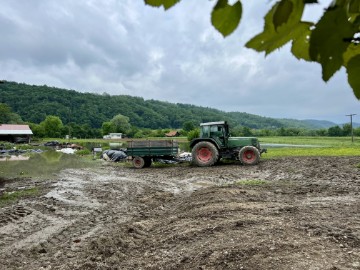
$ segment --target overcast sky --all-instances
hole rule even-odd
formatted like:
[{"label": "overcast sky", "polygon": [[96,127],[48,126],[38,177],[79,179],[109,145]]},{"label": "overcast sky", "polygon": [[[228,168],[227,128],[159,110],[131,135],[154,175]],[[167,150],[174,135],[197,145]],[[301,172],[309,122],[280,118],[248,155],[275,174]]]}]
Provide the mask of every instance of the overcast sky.
[{"label": "overcast sky", "polygon": [[[347,82],[346,71],[340,70],[327,84],[321,80],[321,69],[318,64],[299,61],[291,55],[288,45],[266,57],[252,50],[244,48],[244,44],[253,36],[262,31],[264,16],[274,1],[244,1],[244,10],[241,26],[230,36],[224,39],[210,24],[210,13],[215,2],[206,0],[183,0],[177,5],[166,12],[162,9],[146,6],[142,0],[35,0],[27,1],[1,0],[0,17],[0,79],[38,85],[45,85],[76,90],[81,92],[108,93],[112,95],[130,95],[176,103],[185,103],[220,109],[226,111],[237,111],[277,118],[313,119],[326,120],[342,123],[350,121],[346,114],[357,113],[353,121],[360,122],[360,106]],[[314,6],[306,12],[307,18],[318,18],[322,11],[321,7]],[[331,1],[321,1],[326,5]]]}]

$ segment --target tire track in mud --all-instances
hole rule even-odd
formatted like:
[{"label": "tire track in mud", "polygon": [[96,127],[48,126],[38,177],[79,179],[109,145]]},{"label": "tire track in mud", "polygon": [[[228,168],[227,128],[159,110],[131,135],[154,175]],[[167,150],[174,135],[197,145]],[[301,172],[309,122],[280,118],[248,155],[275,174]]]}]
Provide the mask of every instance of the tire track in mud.
[{"label": "tire track in mud", "polygon": [[[341,244],[355,255],[360,236],[357,232],[359,228],[357,223],[348,223],[349,214],[345,215],[337,214],[339,221],[333,220],[324,225],[319,223],[318,219],[325,220],[337,206],[355,214],[359,207],[360,175],[348,163],[348,159],[338,159],[334,162],[330,159],[303,158],[295,159],[267,160],[254,167],[227,165],[203,168],[185,166],[160,168],[153,167],[140,170],[124,167],[105,166],[99,169],[65,170],[61,172],[47,193],[40,198],[26,199],[14,206],[0,209],[0,253],[1,269],[35,268],[54,269],[80,269],[87,267],[107,268],[122,262],[126,269],[131,268],[131,261],[124,263],[127,259],[139,259],[128,253],[147,254],[139,265],[153,265],[153,269],[166,266],[168,262],[178,264],[171,260],[176,254],[167,253],[167,245],[184,254],[184,263],[191,267],[190,253],[184,247],[201,255],[195,259],[205,265],[201,256],[209,256],[211,263],[215,263],[224,256],[229,260],[235,258],[236,252],[225,256],[220,249],[226,248],[225,242],[210,251],[205,249],[213,244],[208,235],[227,237],[232,248],[236,248],[237,230],[245,230],[249,233],[253,233],[253,227],[257,228],[262,236],[267,236],[265,229],[272,228],[279,233],[278,238],[289,228],[289,239],[297,233],[304,236],[315,235],[313,239],[332,239],[327,245],[332,248],[331,243]],[[280,185],[271,189],[259,187],[254,189],[226,188],[229,184],[248,179],[262,180],[272,183],[276,182]],[[249,235],[242,239],[249,247],[254,246]],[[250,255],[255,251],[243,249],[237,254]],[[200,238],[202,245],[191,242],[194,235]],[[291,256],[292,243],[285,243],[290,250],[286,256]],[[161,242],[163,247],[157,254],[157,246]],[[351,164],[358,164],[360,160],[353,158]],[[306,250],[307,244],[303,242],[300,246]],[[144,244],[148,244],[149,250],[142,249]],[[266,255],[267,246],[260,250]],[[201,192],[192,196],[197,189]],[[225,188],[211,188],[216,185]],[[178,241],[185,245],[178,247]],[[154,265],[153,254],[157,259]],[[288,224],[281,221],[284,217]],[[218,224],[209,226],[213,221]],[[228,227],[232,233],[228,236]],[[204,225],[201,220],[208,222]]]},{"label": "tire track in mud", "polygon": [[74,258],[88,244],[88,240],[100,235],[114,224],[118,225],[126,222],[137,216],[146,216],[148,207],[159,201],[162,208],[163,193],[178,194],[186,192],[190,194],[195,189],[192,184],[185,181],[179,184],[179,180],[171,181],[167,178],[158,178],[153,175],[131,169],[125,169],[125,173],[110,167],[100,173],[90,169],[80,170],[64,170],[58,176],[58,180],[52,186],[49,192],[38,200],[24,200],[21,205],[3,210],[0,214],[0,225],[2,225],[0,232],[0,258],[6,261],[8,256],[16,254],[19,258],[14,268],[23,267],[31,257],[35,267],[43,267],[50,264],[49,256],[56,260],[61,258],[68,259]]},{"label": "tire track in mud", "polygon": [[142,192],[143,188],[136,179],[128,179],[118,174],[114,171],[106,172],[106,175],[90,170],[65,170],[59,174],[59,181],[55,183],[50,191],[44,196],[38,200],[26,200],[16,207],[3,209],[0,213],[0,257],[6,261],[7,256],[16,254],[22,257],[21,262],[26,263],[29,253],[38,253],[39,267],[41,266],[41,254],[54,254],[54,258],[61,257],[69,258],[74,257],[88,239],[100,233],[109,223],[121,223],[132,218],[131,200],[138,194]]}]

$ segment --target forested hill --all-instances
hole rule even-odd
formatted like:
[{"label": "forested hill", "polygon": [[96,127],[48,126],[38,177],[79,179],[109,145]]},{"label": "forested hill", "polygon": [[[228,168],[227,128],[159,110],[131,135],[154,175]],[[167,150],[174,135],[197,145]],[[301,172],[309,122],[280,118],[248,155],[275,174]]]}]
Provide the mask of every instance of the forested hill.
[{"label": "forested hill", "polygon": [[130,123],[135,126],[142,128],[149,128],[153,129],[164,128],[180,128],[184,122],[191,121],[197,124],[203,122],[212,121],[227,120],[233,126],[246,126],[250,128],[260,129],[265,128],[267,129],[285,127],[302,127],[315,128],[312,126],[308,126],[301,121],[295,120],[287,121],[238,112],[227,113],[216,109],[202,107],[186,104],[176,104],[152,100],[145,100],[140,97],[134,97],[126,95],[120,95],[112,96],[105,94],[82,93],[71,90],[62,89],[45,86],[37,86],[11,82],[4,82],[0,84],[0,103],[4,103],[11,107],[12,111],[20,115],[24,121],[28,122],[39,123],[44,120],[47,115],[54,115],[60,117],[64,124],[72,123],[81,124],[89,124],[92,128],[97,128],[101,127],[102,123],[108,121],[116,115],[121,114],[130,118]]}]

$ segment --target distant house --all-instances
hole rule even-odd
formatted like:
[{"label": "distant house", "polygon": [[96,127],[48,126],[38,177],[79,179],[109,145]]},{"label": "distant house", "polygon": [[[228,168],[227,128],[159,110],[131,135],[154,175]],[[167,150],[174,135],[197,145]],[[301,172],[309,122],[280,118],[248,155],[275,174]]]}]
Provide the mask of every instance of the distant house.
[{"label": "distant house", "polygon": [[178,137],[180,135],[178,131],[174,130],[176,131],[171,131],[165,134],[166,137]]},{"label": "distant house", "polygon": [[123,138],[123,134],[121,133],[111,133],[108,135],[103,136],[103,139],[121,139]]},{"label": "distant house", "polygon": [[30,143],[31,137],[32,134],[33,136],[33,133],[28,125],[5,124],[4,124],[0,124],[0,141],[8,141],[18,143],[22,142],[26,143]]}]

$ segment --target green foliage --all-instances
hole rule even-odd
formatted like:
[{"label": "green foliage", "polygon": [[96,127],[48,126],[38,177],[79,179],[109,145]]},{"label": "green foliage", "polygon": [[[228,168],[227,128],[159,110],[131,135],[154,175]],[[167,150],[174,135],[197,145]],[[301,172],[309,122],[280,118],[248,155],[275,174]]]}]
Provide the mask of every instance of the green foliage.
[{"label": "green foliage", "polygon": [[[30,125],[35,137],[40,138],[48,137],[55,138],[64,137],[69,134],[71,138],[99,138],[107,134],[121,131],[131,138],[158,137],[162,137],[170,130],[183,128],[180,134],[186,137],[188,132],[198,127],[200,123],[221,120],[225,120],[229,122],[233,136],[273,136],[277,135],[284,136],[328,136],[328,128],[334,126],[334,123],[326,121],[286,119],[276,119],[239,112],[225,112],[214,109],[185,104],[174,104],[153,100],[146,101],[141,98],[126,96],[97,95],[41,86],[32,86],[10,82],[0,85],[0,102],[6,105],[1,108],[13,108]],[[48,118],[57,106],[56,116],[58,126],[44,125],[53,117]],[[48,111],[43,108],[41,102],[46,99],[51,100],[55,102]],[[69,118],[70,114],[78,117]],[[69,110],[68,114],[63,114],[67,109]],[[38,118],[39,122],[31,123]],[[354,129],[354,135],[358,131]],[[66,122],[70,119],[75,121]],[[319,127],[324,128],[319,131]]]},{"label": "green foliage", "polygon": [[[291,52],[296,58],[319,63],[322,67],[322,77],[324,81],[328,81],[341,67],[345,67],[348,74],[348,81],[357,99],[360,99],[360,56],[359,36],[360,32],[360,0],[336,0],[332,1],[318,22],[308,22],[302,21],[303,14],[305,9],[308,5],[318,3],[316,0],[280,0],[275,2],[264,18],[265,23],[263,32],[257,35],[246,43],[246,47],[268,54],[288,43],[292,42]],[[217,0],[215,5],[211,13],[211,24],[225,37],[231,34],[238,26],[241,19],[242,9],[242,5],[240,0],[231,5],[228,4],[228,0]],[[144,0],[145,2],[153,6],[159,6],[163,5],[165,9],[169,8],[179,1]],[[165,8],[164,2],[176,2],[168,4]]]},{"label": "green foliage", "polygon": [[92,152],[88,149],[82,149],[84,150],[79,150],[75,152],[76,155],[80,155],[81,156],[86,155],[90,155],[91,153]]},{"label": "green foliage", "polygon": [[267,137],[260,139],[260,144],[272,144],[270,143],[279,144],[289,144],[298,145],[298,147],[284,147],[280,148],[268,147],[268,151],[266,154],[262,154],[262,158],[265,159],[286,157],[289,156],[360,156],[360,150],[359,152],[360,142],[358,139],[353,143],[349,137]]},{"label": "green foliage", "polygon": [[118,114],[111,119],[110,122],[114,128],[115,132],[120,133],[124,133],[126,134],[131,128],[131,126],[129,122],[130,118],[120,114]]},{"label": "green foliage", "polygon": [[211,17],[211,21],[214,27],[225,37],[231,34],[239,25],[242,13],[242,5],[240,1],[236,1],[233,5],[229,5],[227,0],[219,0],[215,6],[212,12]]},{"label": "green foliage", "polygon": [[360,152],[359,152],[358,148],[354,147],[352,148],[329,147],[325,148],[271,148],[267,153],[262,155],[262,158],[267,159],[276,157],[297,156],[360,156]]},{"label": "green foliage", "polygon": [[165,10],[166,10],[170,8],[180,1],[181,0],[145,0],[145,3],[152,6],[157,7],[161,7],[162,5]]},{"label": "green foliage", "polygon": [[196,127],[193,121],[185,121],[183,124],[183,130],[188,132],[196,128]]},{"label": "green foliage", "polygon": [[[344,42],[345,38],[353,37],[357,30],[352,23],[348,21],[348,17],[345,8],[340,6],[328,9],[320,20],[316,25],[316,27],[312,32],[310,39],[310,54],[311,60],[319,62],[322,66],[323,78],[324,81],[328,81],[336,71],[340,69],[343,64],[343,55],[349,46],[349,42]],[[331,31],[327,30],[331,29]]]},{"label": "green foliage", "polygon": [[[132,127],[156,129],[166,129],[164,128],[177,129],[183,127],[184,123],[191,121],[196,128],[201,122],[207,122],[217,120],[228,120],[231,126],[241,125],[256,129],[261,128],[277,128],[285,125],[276,119],[237,112],[233,112],[227,113],[219,110],[186,104],[175,104],[153,100],[145,100],[138,97],[101,95],[75,92],[75,91],[43,86],[34,86],[9,82],[0,84],[0,102],[5,103],[14,111],[21,116],[24,121],[38,124],[43,121],[49,115],[55,115],[59,117],[63,123],[68,129],[62,131],[63,135],[69,134],[73,137],[84,137],[83,129],[97,129],[101,128],[104,122],[110,122],[113,117],[120,114],[129,118],[129,123]],[[41,128],[38,128],[37,133],[42,137],[46,136]],[[108,134],[111,129],[108,125],[105,130],[104,134]],[[98,130],[91,130],[92,133],[98,134]],[[133,133],[131,129],[126,134]]]},{"label": "green foliage", "polygon": [[23,122],[21,118],[18,114],[12,112],[11,108],[6,104],[2,103],[0,103],[0,124],[18,124],[23,123]]},{"label": "green foliage", "polygon": [[[359,149],[360,145],[360,140],[356,139],[354,143],[352,143],[351,138],[347,137],[316,137],[312,136],[294,137],[286,137],[275,136],[269,137],[260,138],[260,144],[269,143],[282,144],[305,145],[312,145],[313,147],[330,148],[355,148]],[[309,148],[305,148],[305,150],[309,150]]]},{"label": "green foliage", "polygon": [[7,149],[5,150],[12,149],[14,146],[14,144],[6,141],[0,141],[0,147],[1,147],[0,149]]},{"label": "green foliage", "polygon": [[304,7],[304,2],[301,0],[282,0],[284,1],[277,2],[265,17],[265,24],[264,31],[253,38],[246,44],[246,47],[254,49],[260,52],[263,51],[268,54],[281,47],[293,39],[295,41],[303,37],[303,33],[310,29],[311,23],[301,22],[301,18]]},{"label": "green foliage", "polygon": [[46,137],[56,138],[61,137],[62,134],[63,124],[60,118],[56,116],[50,115],[46,117],[45,120],[40,123],[40,125],[43,129]]},{"label": "green foliage", "polygon": [[187,138],[189,142],[190,141],[196,138],[199,138],[200,136],[200,129],[195,129],[193,130],[188,132]]},{"label": "green foliage", "polygon": [[335,127],[330,127],[328,130],[328,135],[330,136],[334,136],[338,137],[343,136],[343,130],[338,126],[333,126]]},{"label": "green foliage", "polygon": [[350,84],[354,91],[355,96],[359,99],[360,99],[360,81],[359,77],[360,71],[360,55],[354,56],[356,57],[351,58],[347,65],[348,80]]}]

